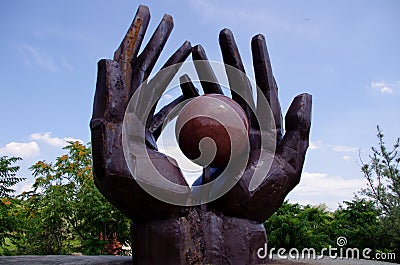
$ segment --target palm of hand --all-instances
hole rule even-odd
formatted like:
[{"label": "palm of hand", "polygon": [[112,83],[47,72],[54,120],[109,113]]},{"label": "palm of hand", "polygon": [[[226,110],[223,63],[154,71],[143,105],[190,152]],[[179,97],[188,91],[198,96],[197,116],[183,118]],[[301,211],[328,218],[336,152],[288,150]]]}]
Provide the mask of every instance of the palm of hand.
[{"label": "palm of hand", "polygon": [[[124,115],[130,99],[135,94],[139,95],[134,106],[137,119],[138,137],[132,140],[134,145],[140,150],[146,153],[147,158],[162,176],[173,183],[189,188],[178,166],[164,154],[157,151],[156,141],[161,132],[161,128],[169,112],[180,103],[199,94],[187,76],[182,77],[183,81],[181,87],[183,94],[155,115],[153,105],[149,102],[157,102],[158,98],[176,73],[172,72],[157,77],[164,82],[146,82],[147,93],[136,93],[138,88],[149,76],[168,38],[173,26],[172,18],[166,14],[141,54],[138,54],[150,17],[147,7],[140,7],[128,32],[114,56],[114,60],[100,60],[99,65],[93,113],[91,124],[95,182],[100,191],[120,210],[135,221],[141,223],[153,220],[186,216],[192,211],[192,207],[175,205],[159,200],[148,193],[140,184],[141,180],[158,189],[164,189],[146,171],[147,166],[141,166],[142,170],[137,170],[134,177],[125,161],[122,138]],[[272,72],[265,39],[262,35],[256,35],[252,40],[253,63],[258,90],[257,98],[265,97],[269,104],[275,121],[273,134],[276,142],[276,148],[272,161],[271,154],[259,143],[265,132],[261,129],[254,110],[261,111],[266,107],[258,101],[254,109],[251,88],[247,79],[236,75],[227,69],[227,74],[232,91],[232,97],[244,110],[250,123],[250,151],[247,165],[241,177],[231,190],[208,206],[208,210],[221,213],[225,215],[262,222],[275,212],[281,205],[285,197],[299,181],[309,140],[309,135],[311,120],[311,95],[301,94],[294,99],[286,115],[285,122],[286,132],[283,136],[282,116],[278,96],[278,90]],[[199,45],[192,48],[190,43],[186,41],[166,62],[162,69],[181,63],[192,53],[193,59],[203,61],[201,69],[197,69],[200,79],[215,81],[201,83],[204,93],[223,93],[208,62],[203,48]],[[244,68],[232,33],[225,29],[220,32],[220,44],[224,63],[244,73]],[[250,188],[251,180],[260,163],[271,160],[271,167],[255,190]],[[214,170],[212,176],[215,179],[221,171]],[[137,156],[134,163],[145,165]],[[145,133],[139,133],[139,129]]]}]

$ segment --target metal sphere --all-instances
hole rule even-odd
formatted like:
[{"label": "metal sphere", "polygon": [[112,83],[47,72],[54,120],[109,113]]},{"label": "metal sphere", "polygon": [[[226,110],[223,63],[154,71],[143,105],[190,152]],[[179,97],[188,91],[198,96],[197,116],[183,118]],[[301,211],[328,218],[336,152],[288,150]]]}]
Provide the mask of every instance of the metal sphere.
[{"label": "metal sphere", "polygon": [[234,161],[245,149],[248,143],[249,123],[245,113],[238,103],[231,99],[223,95],[217,94],[207,94],[193,99],[182,109],[177,119],[175,131],[179,146],[184,154],[194,162],[202,166],[206,166],[217,167],[224,166],[230,161]]}]

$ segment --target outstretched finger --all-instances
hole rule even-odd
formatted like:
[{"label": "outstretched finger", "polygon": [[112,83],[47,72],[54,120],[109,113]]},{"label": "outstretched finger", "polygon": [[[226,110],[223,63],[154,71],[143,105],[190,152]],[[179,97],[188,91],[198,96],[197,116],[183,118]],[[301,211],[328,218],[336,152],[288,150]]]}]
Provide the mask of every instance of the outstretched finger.
[{"label": "outstretched finger", "polygon": [[192,56],[198,76],[200,80],[201,85],[205,94],[213,94],[211,93],[223,94],[223,93],[215,74],[209,62],[205,52],[201,45],[196,45],[192,50]]},{"label": "outstretched finger", "polygon": [[177,114],[181,108],[175,109],[179,104],[188,99],[199,96],[199,93],[197,89],[190,80],[189,76],[186,74],[180,77],[180,85],[183,95],[177,98],[167,105],[162,108],[152,119],[149,125],[149,130],[153,135],[156,141],[161,133],[166,121],[167,117],[174,117],[174,115],[171,115],[171,111],[175,110]]},{"label": "outstretched finger", "polygon": [[106,59],[103,59],[98,62],[98,71],[94,101],[91,125],[92,129],[97,126],[96,123],[101,123],[105,120],[109,122],[118,123],[122,122],[128,101],[127,92],[125,89],[123,81],[124,77],[122,73],[118,62]]},{"label": "outstretched finger", "polygon": [[187,99],[199,96],[199,92],[197,88],[195,87],[190,78],[187,74],[184,74],[184,75],[180,77],[180,85],[182,92],[182,93],[186,100]]},{"label": "outstretched finger", "polygon": [[[215,207],[227,215],[263,222],[275,212],[282,204],[287,194],[299,183],[308,145],[311,120],[311,109],[312,99],[310,94],[301,94],[294,99],[286,116],[286,122],[287,130],[282,141],[278,146],[275,156],[261,150],[256,150],[250,154],[250,161],[238,184],[216,202]],[[266,174],[256,189],[251,188],[251,183],[255,174]],[[271,161],[271,167],[265,172],[257,172],[257,170],[268,162],[266,161]]]},{"label": "outstretched finger", "polygon": [[[250,127],[253,128],[257,127],[257,123],[253,111],[254,107],[254,103],[252,95],[252,90],[251,85],[245,73],[245,71],[240,55],[239,51],[232,32],[228,29],[223,29],[219,35],[219,42],[225,65],[225,67],[231,90],[232,95],[232,99],[234,100],[242,107],[246,114],[250,124]],[[239,70],[240,72],[236,71]]]},{"label": "outstretched finger", "polygon": [[125,85],[128,92],[130,94],[131,84],[131,79],[132,73],[131,62],[137,55],[141,45],[150,20],[150,14],[149,10],[147,6],[140,5],[134,18],[125,36],[120,45],[114,54],[114,60],[119,62],[121,70],[125,80]]},{"label": "outstretched finger", "polygon": [[156,106],[158,101],[162,94],[176,74],[180,68],[182,64],[190,54],[192,48],[190,41],[185,41],[177,50],[167,61],[156,75],[147,84],[143,84],[140,90],[138,97],[136,108],[136,112],[139,118],[145,122],[148,127],[152,119],[154,112]]},{"label": "outstretched finger", "polygon": [[[282,118],[281,109],[278,97],[278,88],[272,72],[272,69],[265,38],[262,34],[258,34],[252,38],[251,47],[252,47],[253,65],[255,74],[256,82],[258,88],[257,91],[258,93],[262,92],[269,104],[273,114],[274,118],[278,144],[282,139],[283,135],[282,122]],[[257,110],[261,110],[267,106],[261,106],[263,101],[262,98],[261,100],[262,95],[257,95],[258,100],[257,105]]]},{"label": "outstretched finger", "polygon": [[299,95],[293,100],[285,117],[285,127],[286,131],[284,136],[276,151],[276,155],[283,161],[285,161],[285,171],[290,175],[296,178],[299,178],[304,162],[305,154],[309,144],[309,137],[311,122],[312,95],[304,93]]},{"label": "outstretched finger", "polygon": [[163,18],[159,25],[144,49],[140,55],[132,61],[132,72],[131,91],[131,95],[135,92],[137,88],[141,85],[143,81],[147,79],[153,68],[160,54],[163,49],[168,38],[174,26],[173,19],[171,16],[166,14]]}]

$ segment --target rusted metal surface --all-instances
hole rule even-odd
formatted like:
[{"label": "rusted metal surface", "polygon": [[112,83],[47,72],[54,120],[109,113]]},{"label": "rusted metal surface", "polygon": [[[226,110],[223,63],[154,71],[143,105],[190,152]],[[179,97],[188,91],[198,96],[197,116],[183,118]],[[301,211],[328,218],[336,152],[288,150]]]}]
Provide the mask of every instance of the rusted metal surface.
[{"label": "rusted metal surface", "polygon": [[178,218],[163,220],[156,220],[135,226],[134,232],[134,236],[137,246],[136,250],[138,254],[135,258],[138,264],[253,264],[262,264],[266,261],[257,257],[257,250],[262,247],[267,241],[264,227],[260,223],[250,220],[226,216],[217,214],[211,211],[206,211],[199,209],[192,209],[188,215]]},{"label": "rusted metal surface", "polygon": [[[186,99],[198,96],[198,92],[187,76],[181,77],[182,95],[154,114],[155,106],[148,103],[155,101],[175,75],[176,71],[161,71],[155,75],[164,82],[146,81],[152,70],[171,32],[173,25],[172,17],[166,14],[141,54],[138,54],[150,17],[148,7],[140,6],[132,23],[124,39],[114,55],[114,60],[100,60],[98,64],[98,72],[92,119],[90,124],[92,139],[93,165],[96,185],[105,197],[135,223],[133,237],[137,264],[261,264],[266,261],[258,258],[256,254],[258,248],[263,247],[267,240],[262,223],[281,206],[286,196],[299,182],[308,144],[311,121],[311,94],[302,94],[295,97],[285,117],[285,134],[283,127],[283,121],[278,96],[278,88],[272,72],[265,39],[262,35],[256,35],[252,41],[253,64],[259,93],[265,96],[275,119],[276,149],[271,167],[256,190],[249,189],[252,176],[258,165],[269,158],[258,141],[263,132],[254,120],[254,113],[249,105],[256,105],[257,112],[267,111],[257,99],[257,104],[245,102],[233,93],[233,99],[244,109],[250,124],[251,148],[247,165],[237,184],[228,192],[220,198],[204,207],[196,206],[178,206],[155,198],[142,188],[138,181],[147,181],[157,189],[162,189],[144,169],[134,178],[125,160],[122,139],[122,126],[126,109],[131,96],[142,83],[146,82],[135,104],[139,118],[136,131],[143,127],[145,134],[141,145],[139,140],[134,143],[144,150],[158,171],[170,182],[189,187],[175,161],[157,151],[156,140],[161,133],[162,126],[170,111]],[[198,75],[206,75],[207,82],[200,83],[206,93],[222,93],[221,89],[209,64],[204,50],[200,45],[192,49],[190,42],[185,42],[170,58],[163,68],[185,61],[191,51],[194,60],[205,60],[198,70]],[[220,34],[220,44],[225,64],[244,72],[243,64],[232,33],[225,29]],[[240,94],[251,97],[252,93],[246,79],[236,77],[227,72],[231,86],[236,85],[243,90]],[[210,169],[210,179],[216,179],[222,170]],[[144,113],[150,113],[150,117],[145,117]],[[202,182],[201,175],[197,184]],[[153,91],[144,91],[150,87]]]},{"label": "rusted metal surface", "polygon": [[149,23],[150,18],[150,14],[149,10],[147,6],[139,6],[136,15],[123,40],[119,47],[114,54],[114,60],[119,62],[122,74],[123,74],[125,82],[125,86],[129,88],[131,87],[131,78],[132,74],[131,61],[136,59],[140,47],[142,42]]}]

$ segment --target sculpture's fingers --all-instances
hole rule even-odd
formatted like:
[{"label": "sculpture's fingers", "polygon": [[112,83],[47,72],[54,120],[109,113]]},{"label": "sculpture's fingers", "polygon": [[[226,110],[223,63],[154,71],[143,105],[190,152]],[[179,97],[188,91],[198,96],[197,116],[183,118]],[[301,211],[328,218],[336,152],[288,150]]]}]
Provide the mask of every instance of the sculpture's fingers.
[{"label": "sculpture's fingers", "polygon": [[132,23],[119,47],[114,54],[114,61],[105,59],[98,62],[98,71],[95,96],[93,108],[92,125],[96,126],[98,119],[104,119],[114,123],[118,123],[122,122],[127,104],[128,104],[130,96],[131,79],[132,73],[131,64],[131,60],[135,58],[139,50],[146,30],[150,19],[150,15],[148,7],[140,5]]},{"label": "sculpture's fingers", "polygon": [[137,55],[141,45],[147,28],[149,23],[150,18],[150,14],[149,10],[147,6],[140,5],[130,27],[120,45],[114,54],[114,60],[119,62],[122,73],[124,77],[126,89],[130,90],[131,86],[131,79],[132,73],[131,62]]},{"label": "sculpture's fingers", "polygon": [[[103,119],[97,126],[91,128],[91,135],[93,162],[93,170],[95,178],[95,184],[107,199],[127,216],[136,222],[145,222],[152,219],[161,219],[170,218],[174,216],[183,216],[186,211],[185,207],[174,205],[160,200],[154,197],[145,190],[139,185],[139,181],[146,182],[157,189],[163,189],[160,183],[147,181],[150,176],[146,174],[146,169],[142,161],[138,162],[141,168],[138,168],[134,179],[127,165],[122,146],[122,124],[109,122]],[[164,155],[149,149],[147,152],[149,156],[146,161],[150,161],[167,180],[182,186],[187,185],[178,167]]]},{"label": "sculpture's fingers", "polygon": [[164,91],[168,86],[171,81],[179,70],[182,64],[186,59],[189,55],[191,51],[191,44],[189,41],[185,41],[177,50],[167,61],[163,66],[159,72],[146,84],[142,86],[139,95],[138,95],[136,112],[139,118],[145,122],[148,128],[153,118],[154,111],[156,107],[158,101]]},{"label": "sculpture's fingers", "polygon": [[[312,99],[310,94],[301,94],[294,99],[286,116],[286,121],[287,131],[274,156],[269,153],[262,150],[253,150],[250,154],[249,163],[244,173],[238,183],[228,192],[214,203],[213,206],[225,214],[247,219],[263,222],[277,210],[282,204],[288,193],[299,183],[301,174],[309,141],[309,136],[311,120],[311,109]],[[254,177],[260,174],[267,174],[256,188],[251,186]],[[272,163],[267,173],[260,171],[260,166],[262,169],[263,164],[268,164],[268,160]]]},{"label": "sculpture's fingers", "polygon": [[124,116],[126,106],[128,102],[128,95],[129,91],[126,90],[124,84],[124,77],[121,72],[120,65],[118,62],[111,60],[103,59],[98,62],[98,71],[94,101],[91,126],[96,126],[97,120],[102,119],[115,123],[121,123]]},{"label": "sculpture's fingers", "polygon": [[295,136],[300,140],[308,141],[311,123],[311,119],[312,95],[304,93],[295,97],[290,106],[285,117],[285,126],[286,132],[284,138],[294,141],[296,139],[291,139],[290,135],[295,134],[299,134]]},{"label": "sculpture's fingers", "polygon": [[312,95],[304,93],[299,95],[293,100],[285,117],[285,126],[286,132],[280,144],[278,145],[273,163],[271,167],[270,172],[263,183],[264,191],[255,192],[248,201],[254,204],[258,203],[262,204],[265,197],[264,205],[269,207],[263,207],[267,210],[260,214],[252,213],[259,218],[264,220],[273,214],[282,204],[288,193],[299,183],[305,159],[307,149],[309,145],[309,137],[311,121]]},{"label": "sculpture's fingers", "polygon": [[[101,60],[98,64],[98,75],[94,102],[93,115],[90,125],[91,129],[92,154],[93,158],[93,169],[95,177],[95,182],[100,191],[116,206],[125,214],[137,221],[143,221],[154,218],[167,218],[181,214],[184,210],[183,208],[170,205],[155,199],[139,186],[132,176],[125,161],[122,145],[122,122],[124,115],[124,109],[122,106],[127,102],[127,97],[124,97],[123,76],[120,70],[118,62],[111,60]],[[179,178],[179,170],[166,160],[165,165],[173,170],[168,177],[175,181],[171,176],[176,173]],[[183,178],[179,183],[183,182]]]},{"label": "sculpture's fingers", "polygon": [[305,154],[309,144],[309,137],[311,122],[311,118],[312,96],[305,93],[297,96],[292,102],[285,117],[285,126],[286,132],[281,142],[278,146],[276,152],[276,156],[280,157],[281,160],[286,162],[284,169],[288,174],[294,177],[299,177],[301,172],[305,157]]},{"label": "sculpture's fingers", "polygon": [[187,74],[184,74],[184,75],[180,77],[180,85],[182,93],[186,100],[187,99],[199,96],[199,92],[197,88],[195,87],[190,78]]},{"label": "sculpture's fingers", "polygon": [[[167,61],[161,68],[161,70],[163,70],[168,67],[178,64],[183,63],[189,55],[191,53],[192,47],[190,41],[185,41],[175,52]],[[175,72],[173,71],[174,74],[171,76],[174,76],[179,68],[172,68],[176,71]]]},{"label": "sculpture's fingers", "polygon": [[174,26],[173,19],[171,16],[166,14],[158,26],[151,38],[142,52],[137,58],[133,58],[132,65],[131,95],[135,92],[137,88],[141,85],[143,81],[147,79],[153,68],[168,38]]},{"label": "sculpture's fingers", "polygon": [[[272,71],[271,64],[266,44],[265,38],[262,34],[258,34],[252,38],[251,47],[252,47],[253,63],[256,81],[258,87],[257,91],[258,93],[262,92],[271,107],[274,118],[277,137],[277,144],[281,141],[283,136],[282,119],[281,109],[278,97],[278,88],[275,81]],[[261,95],[258,95],[257,110],[262,112],[267,106],[262,106],[263,102],[261,99]]]},{"label": "sculpture's fingers", "polygon": [[[115,60],[100,60],[98,64],[98,72],[92,119],[90,124],[93,160],[93,168],[96,185],[105,197],[125,214],[137,222],[145,222],[152,219],[163,219],[185,215],[186,208],[170,204],[153,197],[138,184],[138,180],[151,185],[158,189],[163,189],[155,178],[148,182],[147,166],[141,167],[139,171],[135,171],[135,178],[132,175],[124,156],[122,133],[123,128],[122,124],[129,99],[130,88],[126,86],[127,69],[126,64],[131,57],[136,62],[135,58],[147,26],[150,15],[146,7],[140,7],[132,25],[121,45],[115,54]],[[129,157],[135,164],[137,159],[141,160],[138,164],[142,165],[145,158],[148,163],[152,163],[163,176],[169,181],[184,186],[188,186],[178,166],[163,154],[148,148],[144,145],[142,140],[154,142],[145,144],[155,146],[155,141],[151,141],[152,135],[146,131],[144,138],[140,134],[132,135],[142,137],[138,142],[134,136],[130,144],[147,154],[149,156]],[[161,50],[170,31],[169,19],[165,18],[153,36],[151,47],[147,49],[147,56],[140,57],[144,73],[151,71],[152,65],[159,55],[157,48]],[[190,44],[185,43],[184,47],[185,59],[191,51]],[[133,126],[139,132],[143,125],[136,121]],[[144,78],[143,74],[137,76],[133,75],[136,81]],[[171,59],[170,63],[176,60],[176,56]],[[159,41],[153,39],[160,37]],[[141,170],[141,175],[136,173]]]},{"label": "sculpture's fingers", "polygon": [[167,117],[171,117],[171,111],[182,102],[185,100],[184,96],[182,95],[175,99],[167,105],[165,106],[155,115],[153,117],[149,123],[148,128],[149,128],[149,132],[153,134],[155,140],[157,140],[161,134],[162,132],[163,127],[165,127],[165,124]]},{"label": "sculpture's fingers", "polygon": [[176,108],[179,104],[188,99],[199,96],[199,93],[196,87],[194,86],[189,77],[186,74],[180,77],[180,85],[183,95],[177,98],[167,105],[162,108],[152,119],[149,125],[149,130],[153,135],[156,141],[161,133],[164,126],[170,121],[166,121],[167,117],[173,118],[176,116],[170,111],[174,110],[177,115],[182,107]]},{"label": "sculpture's fingers", "polygon": [[268,180],[270,184],[277,188],[273,192],[277,195],[270,197],[271,205],[270,214],[280,207],[281,204],[288,193],[299,183],[305,159],[306,154],[309,144],[309,136],[311,124],[312,104],[312,95],[305,93],[295,97],[290,106],[285,117],[285,127],[286,131],[284,136],[277,148],[275,155],[274,163],[279,164],[282,172],[278,174],[272,174],[274,177]]},{"label": "sculpture's fingers", "polygon": [[[250,128],[256,128],[257,124],[252,108],[254,109],[254,103],[252,95],[252,88],[250,83],[245,73],[245,71],[240,55],[238,48],[233,36],[232,32],[228,29],[224,29],[220,31],[219,38],[219,42],[225,65],[225,67],[231,90],[232,95],[232,99],[234,100],[242,107],[246,114],[250,124]],[[239,70],[240,72],[236,71]]]},{"label": "sculpture's fingers", "polygon": [[196,45],[192,50],[192,56],[198,76],[200,80],[201,85],[205,94],[213,94],[211,93],[223,94],[217,78],[209,62],[205,52],[201,45]]}]

